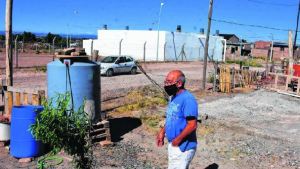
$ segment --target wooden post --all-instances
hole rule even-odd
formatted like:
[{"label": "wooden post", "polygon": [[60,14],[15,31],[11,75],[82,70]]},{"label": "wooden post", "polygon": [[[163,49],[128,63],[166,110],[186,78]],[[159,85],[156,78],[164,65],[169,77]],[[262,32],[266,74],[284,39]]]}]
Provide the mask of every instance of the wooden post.
[{"label": "wooden post", "polygon": [[34,105],[38,105],[39,103],[39,99],[37,98],[39,98],[37,94],[32,94],[32,104]]},{"label": "wooden post", "polygon": [[12,86],[13,84],[13,67],[12,59],[13,55],[12,46],[12,14],[13,4],[13,0],[6,0],[6,21],[5,19],[6,27],[6,85],[8,86]]},{"label": "wooden post", "polygon": [[15,97],[16,101],[15,99],[15,104],[16,106],[20,106],[21,104],[21,94],[18,92],[15,93]]},{"label": "wooden post", "polygon": [[6,115],[9,117],[11,117],[11,112],[13,104],[13,93],[9,91],[6,91],[5,94],[5,107]]},{"label": "wooden post", "polygon": [[300,78],[298,78],[298,82],[296,94],[300,95]]},{"label": "wooden post", "polygon": [[18,69],[18,34],[15,39],[15,56],[16,66]]},{"label": "wooden post", "polygon": [[292,31],[289,31],[288,41],[289,49],[289,75],[291,75],[292,77],[293,73],[293,48],[292,35]]},{"label": "wooden post", "polygon": [[23,95],[23,105],[28,105],[28,94],[24,92]]},{"label": "wooden post", "polygon": [[147,41],[144,42],[143,53],[143,61],[146,62],[146,47]]},{"label": "wooden post", "polygon": [[210,0],[209,6],[208,21],[208,26],[207,31],[205,44],[204,59],[203,75],[202,88],[204,91],[206,87],[206,79],[207,63],[208,54],[209,42],[209,38],[211,26],[211,22],[213,6],[213,0]]},{"label": "wooden post", "polygon": [[274,88],[277,89],[278,81],[278,74],[276,74],[275,77],[275,84]]},{"label": "wooden post", "polygon": [[285,91],[289,90],[288,89],[288,84],[289,84],[291,80],[290,76],[287,76],[286,79]]}]

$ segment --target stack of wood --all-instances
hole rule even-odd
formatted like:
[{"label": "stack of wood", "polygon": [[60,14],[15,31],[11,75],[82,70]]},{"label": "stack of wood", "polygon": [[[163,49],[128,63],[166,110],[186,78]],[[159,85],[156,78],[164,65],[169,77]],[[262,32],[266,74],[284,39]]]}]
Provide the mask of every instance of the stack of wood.
[{"label": "stack of wood", "polygon": [[220,91],[226,93],[230,93],[231,91],[231,71],[230,67],[226,66],[222,66],[221,68],[220,66]]},{"label": "stack of wood", "polygon": [[79,56],[85,56],[86,54],[84,49],[68,48],[65,49],[56,51],[55,54],[56,55],[64,55]]}]

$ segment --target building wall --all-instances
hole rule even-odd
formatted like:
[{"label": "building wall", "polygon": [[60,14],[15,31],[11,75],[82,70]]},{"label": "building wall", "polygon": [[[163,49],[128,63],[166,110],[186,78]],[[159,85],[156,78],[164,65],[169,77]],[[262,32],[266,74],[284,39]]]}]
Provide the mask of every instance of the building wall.
[{"label": "building wall", "polygon": [[[284,48],[283,52],[282,49],[279,47],[274,47],[273,50],[273,60],[281,60],[281,58],[286,57],[288,57],[289,53],[288,52],[288,48]],[[269,57],[269,49],[252,49],[251,52],[252,56],[255,57]]]},{"label": "building wall", "polygon": [[227,40],[229,41],[227,42],[234,43],[239,43],[239,38],[235,37],[237,36],[233,36]]},{"label": "building wall", "polygon": [[[168,61],[175,61],[176,59],[180,61],[196,61],[203,60],[204,58],[205,39],[206,39],[205,35],[198,34],[192,33],[180,33],[176,32],[172,33],[167,31],[166,36],[165,60]],[[222,37],[216,36],[211,36],[209,41],[209,45],[208,54],[210,58],[215,60],[222,61],[223,59],[224,44],[223,43],[224,39]],[[173,41],[174,38],[174,43]]]},{"label": "building wall", "polygon": [[271,45],[271,42],[265,41],[259,41],[255,42],[255,48],[258,49],[269,49]]},{"label": "building wall", "polygon": [[[205,36],[200,34],[190,33],[174,32],[174,33],[163,31],[159,31],[158,59],[157,56],[157,31],[139,30],[98,30],[98,39],[93,41],[93,47],[91,47],[92,40],[83,40],[83,46],[85,49],[87,54],[90,55],[92,50],[99,50],[99,55],[103,56],[112,55],[119,55],[121,49],[121,55],[130,55],[137,60],[156,61],[164,61],[185,60],[183,61],[201,60],[203,59],[204,53]],[[223,48],[222,37],[211,36],[209,43],[209,56],[221,61],[223,57]]]},{"label": "building wall", "polygon": [[257,49],[255,48],[251,50],[251,54],[253,57],[266,58],[268,57],[269,50],[267,49]]}]

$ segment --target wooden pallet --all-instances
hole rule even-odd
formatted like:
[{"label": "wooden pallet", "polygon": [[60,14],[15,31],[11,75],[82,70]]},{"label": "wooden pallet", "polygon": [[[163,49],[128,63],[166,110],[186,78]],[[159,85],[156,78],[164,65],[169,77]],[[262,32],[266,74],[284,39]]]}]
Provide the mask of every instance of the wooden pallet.
[{"label": "wooden pallet", "polygon": [[111,142],[111,136],[110,132],[109,121],[105,120],[101,120],[103,121],[97,123],[92,126],[92,131],[90,133],[91,139],[92,137],[92,142],[100,142],[110,144]]},{"label": "wooden pallet", "polygon": [[[269,76],[274,76],[275,80],[274,84],[270,87],[270,90],[273,90],[278,92],[279,93],[288,95],[298,97],[300,96],[300,77],[290,75],[286,75],[281,73],[268,73]],[[297,84],[297,88],[295,92],[293,92],[289,91],[289,84],[290,84],[292,79],[296,79],[298,83]],[[278,82],[280,77],[285,78],[285,84],[283,88],[280,88]]]}]

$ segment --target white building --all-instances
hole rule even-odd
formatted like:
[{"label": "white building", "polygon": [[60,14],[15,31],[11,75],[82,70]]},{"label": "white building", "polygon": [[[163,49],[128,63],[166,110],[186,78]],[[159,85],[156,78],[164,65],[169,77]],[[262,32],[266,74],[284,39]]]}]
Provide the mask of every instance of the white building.
[{"label": "white building", "polygon": [[[98,30],[98,39],[92,40],[93,39],[83,41],[83,47],[88,55],[91,55],[91,51],[95,50],[99,50],[99,55],[103,56],[114,55],[128,55],[132,56],[135,60],[150,61],[191,61],[202,60],[204,56],[205,35],[203,34],[175,32],[159,31],[159,42],[158,39],[158,32],[149,30]],[[223,37],[217,36],[211,36],[209,43],[209,57],[219,61],[224,61],[225,57],[224,46],[226,45],[226,41]],[[158,47],[158,55],[157,52],[157,45]]]}]

